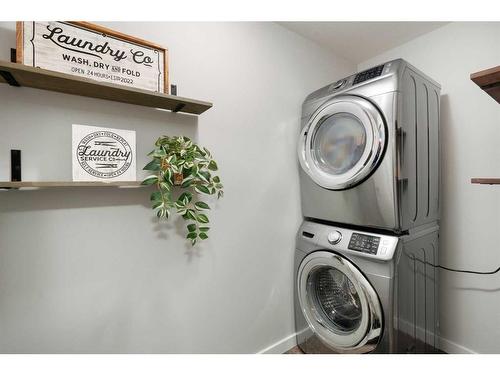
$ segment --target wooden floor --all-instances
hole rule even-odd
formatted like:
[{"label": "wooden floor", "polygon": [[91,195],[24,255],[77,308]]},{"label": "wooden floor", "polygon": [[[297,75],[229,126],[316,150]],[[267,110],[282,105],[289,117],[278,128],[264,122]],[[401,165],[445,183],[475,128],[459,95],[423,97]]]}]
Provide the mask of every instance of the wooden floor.
[{"label": "wooden floor", "polygon": [[297,346],[296,346],[292,348],[283,354],[306,354]]},{"label": "wooden floor", "polygon": [[[297,346],[296,346],[283,353],[284,354],[306,354]],[[447,354],[446,352],[436,349],[436,350],[431,353],[435,354]]]}]

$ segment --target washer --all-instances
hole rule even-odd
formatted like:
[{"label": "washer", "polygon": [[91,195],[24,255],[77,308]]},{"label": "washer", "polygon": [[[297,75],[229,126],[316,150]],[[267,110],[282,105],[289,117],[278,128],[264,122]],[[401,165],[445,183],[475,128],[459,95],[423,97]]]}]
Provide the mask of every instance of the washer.
[{"label": "washer", "polygon": [[358,229],[327,225],[305,221],[298,232],[295,259],[295,317],[298,346],[306,353],[432,353],[436,351],[438,319],[437,310],[437,269],[433,266],[437,263],[438,249],[438,227],[434,224],[423,226],[403,236],[362,231]]},{"label": "washer", "polygon": [[305,217],[337,223],[344,223],[391,230],[397,233],[438,220],[439,206],[439,164],[439,109],[440,85],[400,58],[337,81],[310,94],[304,102],[302,110],[302,128],[299,139],[298,152],[299,156],[302,209]]}]

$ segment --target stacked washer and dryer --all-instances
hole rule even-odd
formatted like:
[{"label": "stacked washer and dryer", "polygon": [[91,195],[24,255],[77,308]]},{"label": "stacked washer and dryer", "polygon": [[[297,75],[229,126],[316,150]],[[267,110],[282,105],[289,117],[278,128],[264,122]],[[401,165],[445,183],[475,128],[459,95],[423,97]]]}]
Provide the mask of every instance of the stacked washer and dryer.
[{"label": "stacked washer and dryer", "polygon": [[440,85],[403,60],[397,59],[348,77],[318,90],[308,96],[303,104],[302,125],[298,146],[299,154],[302,209],[305,219],[298,233],[295,260],[295,314],[298,344],[305,353],[389,353],[432,352],[436,351],[438,322],[437,301],[437,272],[439,217],[439,115]]}]

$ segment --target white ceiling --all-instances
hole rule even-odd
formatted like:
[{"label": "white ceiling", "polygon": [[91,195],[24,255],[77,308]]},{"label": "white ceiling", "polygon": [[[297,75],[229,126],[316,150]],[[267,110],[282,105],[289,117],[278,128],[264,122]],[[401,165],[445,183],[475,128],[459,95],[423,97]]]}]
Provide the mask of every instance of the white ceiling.
[{"label": "white ceiling", "polygon": [[357,64],[390,49],[406,42],[418,36],[429,32],[447,24],[447,22],[279,22],[280,25],[305,37],[332,51],[337,55]]}]

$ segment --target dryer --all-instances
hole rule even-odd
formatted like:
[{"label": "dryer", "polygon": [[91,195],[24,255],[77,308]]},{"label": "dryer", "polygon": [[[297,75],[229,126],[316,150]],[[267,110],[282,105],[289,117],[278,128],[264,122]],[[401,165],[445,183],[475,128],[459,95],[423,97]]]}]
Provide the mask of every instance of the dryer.
[{"label": "dryer", "polygon": [[439,204],[439,123],[440,85],[402,59],[397,59],[353,75],[317,90],[307,97],[302,108],[302,127],[299,138],[298,151],[299,157],[302,210],[305,217],[330,222],[351,224],[400,232],[438,220]]},{"label": "dryer", "polygon": [[437,333],[438,323],[437,302],[437,284],[438,272],[436,268],[438,253],[438,227],[434,224],[421,227],[403,236],[336,226],[332,226],[305,221],[298,232],[295,260],[295,319],[298,345],[305,353],[437,353]]}]

